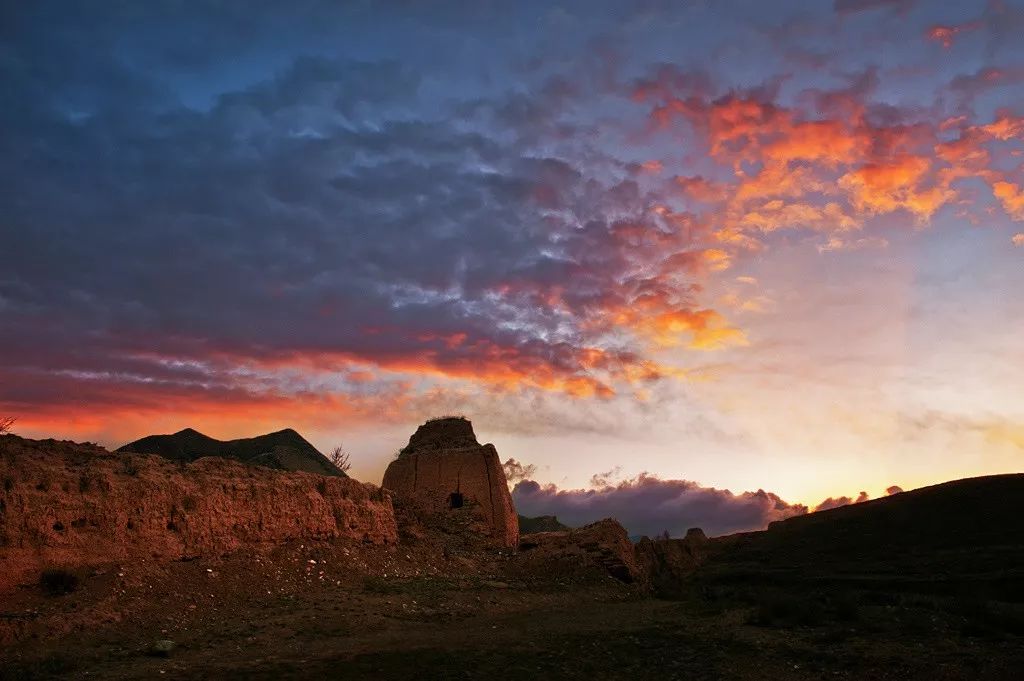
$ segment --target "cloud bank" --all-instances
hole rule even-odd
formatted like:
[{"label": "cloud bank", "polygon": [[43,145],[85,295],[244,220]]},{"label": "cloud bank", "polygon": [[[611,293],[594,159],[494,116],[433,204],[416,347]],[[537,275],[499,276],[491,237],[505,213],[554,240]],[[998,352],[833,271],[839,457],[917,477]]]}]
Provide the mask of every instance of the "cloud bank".
[{"label": "cloud bank", "polygon": [[[788,503],[776,494],[762,490],[737,494],[685,480],[666,479],[647,473],[613,484],[608,481],[615,471],[593,475],[590,489],[560,489],[554,484],[543,485],[518,474],[525,471],[529,474],[535,468],[510,460],[515,476],[508,479],[515,483],[512,493],[518,512],[526,516],[555,515],[565,524],[576,527],[610,517],[622,523],[633,536],[657,536],[667,531],[671,536],[684,536],[687,528],[700,527],[710,536],[765,529],[770,523],[810,512],[806,505]],[[870,496],[862,490],[857,496],[830,497],[813,508],[813,513],[870,500]],[[886,495],[902,493],[902,489],[895,485],[887,488]]]},{"label": "cloud bank", "polygon": [[543,485],[531,480],[519,481],[513,489],[513,499],[519,512],[525,516],[556,515],[560,521],[571,526],[579,526],[607,517],[613,517],[623,524],[631,535],[655,536],[667,530],[673,536],[682,536],[690,527],[701,527],[708,535],[719,535],[765,528],[771,522],[807,513],[809,508],[800,504],[789,504],[773,493],[760,490],[738,494],[703,486],[691,481],[661,479],[646,472],[632,479],[594,489],[562,490],[553,485]]}]

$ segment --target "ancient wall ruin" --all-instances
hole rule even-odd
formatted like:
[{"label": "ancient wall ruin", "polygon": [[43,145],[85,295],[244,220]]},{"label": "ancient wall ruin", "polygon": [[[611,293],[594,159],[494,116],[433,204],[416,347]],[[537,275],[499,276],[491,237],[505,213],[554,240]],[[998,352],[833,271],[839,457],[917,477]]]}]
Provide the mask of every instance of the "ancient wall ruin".
[{"label": "ancient wall ruin", "polygon": [[26,440],[13,436],[0,436],[0,591],[37,578],[42,569],[53,567],[78,567],[142,557],[164,559],[219,555],[244,547],[266,546],[290,540],[352,540],[377,544],[397,542],[396,524],[390,495],[377,488],[349,479],[256,467],[214,456],[185,464],[154,456],[111,453],[94,445],[79,445],[67,442]]},{"label": "ancient wall ruin", "polygon": [[481,530],[502,546],[515,547],[519,538],[518,520],[508,488],[506,477],[495,447],[491,444],[479,445],[469,420],[457,417],[429,421],[418,428],[400,454],[388,467],[382,485],[425,514],[477,514],[481,521]]}]

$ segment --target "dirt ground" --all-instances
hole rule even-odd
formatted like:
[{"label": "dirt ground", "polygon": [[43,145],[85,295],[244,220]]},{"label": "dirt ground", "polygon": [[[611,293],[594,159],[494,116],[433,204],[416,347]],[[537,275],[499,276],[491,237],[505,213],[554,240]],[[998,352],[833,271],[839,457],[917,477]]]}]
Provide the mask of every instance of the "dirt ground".
[{"label": "dirt ground", "polygon": [[[461,555],[426,546],[366,547],[359,545],[284,545],[269,552],[236,554],[222,559],[153,564],[114,565],[82,573],[76,590],[66,595],[46,595],[40,587],[24,587],[0,604],[0,678],[142,679],[278,679],[283,678],[374,679],[619,679],[1019,679],[1024,665],[1024,643],[1015,621],[931,599],[862,592],[845,596],[773,593],[698,584],[680,600],[659,600],[599,572],[522,571],[513,555],[496,552]],[[160,641],[173,641],[173,649],[163,652]]]}]

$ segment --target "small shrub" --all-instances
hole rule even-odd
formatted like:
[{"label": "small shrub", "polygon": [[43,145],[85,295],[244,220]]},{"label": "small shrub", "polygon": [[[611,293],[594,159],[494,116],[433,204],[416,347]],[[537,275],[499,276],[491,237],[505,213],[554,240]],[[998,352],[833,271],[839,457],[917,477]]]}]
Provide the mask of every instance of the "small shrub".
[{"label": "small shrub", "polygon": [[127,475],[132,476],[137,476],[140,470],[133,457],[128,456],[123,459],[122,464],[122,472]]},{"label": "small shrub", "polygon": [[190,496],[185,496],[182,500],[182,507],[185,511],[190,512],[195,510],[197,506],[197,503],[194,497]]},{"label": "small shrub", "polygon": [[78,587],[78,577],[66,569],[52,568],[43,571],[40,577],[40,585],[47,594],[54,596],[64,595],[74,592]]},{"label": "small shrub", "polygon": [[428,423],[445,420],[453,419],[464,420],[468,420],[464,414],[454,413],[448,413],[428,418],[426,422]]},{"label": "small shrub", "polygon": [[17,419],[10,417],[0,417],[0,435],[5,434],[9,432],[11,427]]},{"label": "small shrub", "polygon": [[347,473],[351,467],[350,454],[344,450],[343,445],[339,445],[333,448],[328,458],[334,466],[344,473]]}]

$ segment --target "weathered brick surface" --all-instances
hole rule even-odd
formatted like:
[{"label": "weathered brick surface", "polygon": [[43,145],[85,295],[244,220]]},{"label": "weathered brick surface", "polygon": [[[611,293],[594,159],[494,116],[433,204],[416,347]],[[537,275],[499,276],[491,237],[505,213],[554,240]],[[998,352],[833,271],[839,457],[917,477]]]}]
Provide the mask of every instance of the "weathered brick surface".
[{"label": "weathered brick surface", "polygon": [[397,542],[397,531],[391,499],[386,492],[353,479],[274,470],[217,457],[204,458],[185,465],[156,456],[114,454],[96,446],[52,441],[33,441],[4,435],[0,439],[0,591],[37,578],[42,569],[55,566],[76,567],[142,558],[176,559],[188,556],[216,556],[244,547],[251,548],[296,539],[346,539],[378,544]]},{"label": "weathered brick surface", "polygon": [[[429,422],[419,428],[399,457],[388,466],[382,486],[401,496],[425,514],[478,513],[484,529],[499,545],[515,547],[519,537],[518,520],[501,463],[494,445],[478,445],[470,421],[463,419],[443,419]],[[452,508],[452,494],[461,495],[462,508]]]}]

